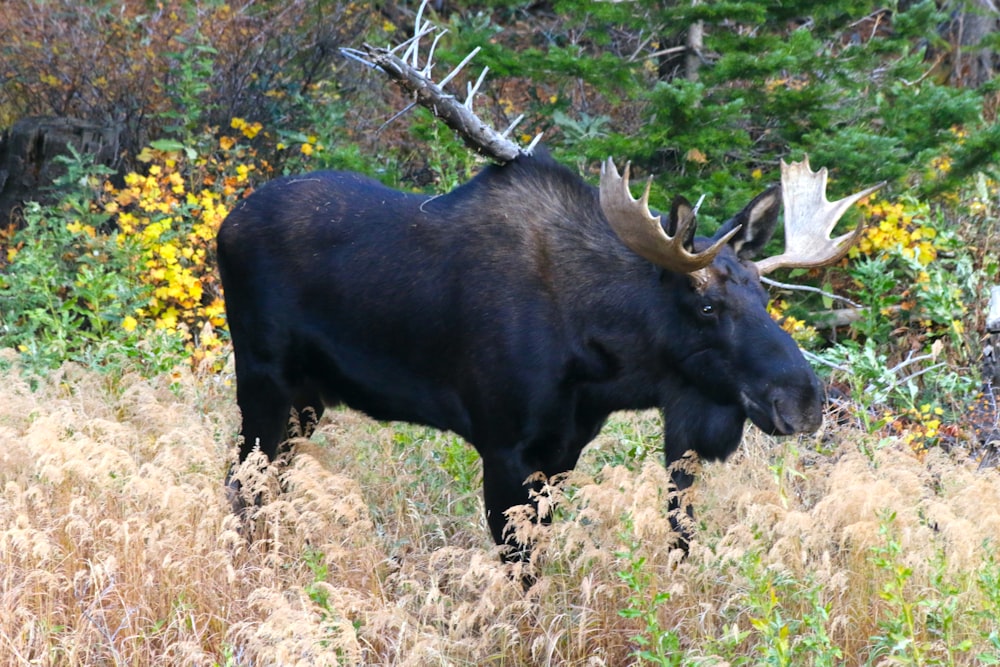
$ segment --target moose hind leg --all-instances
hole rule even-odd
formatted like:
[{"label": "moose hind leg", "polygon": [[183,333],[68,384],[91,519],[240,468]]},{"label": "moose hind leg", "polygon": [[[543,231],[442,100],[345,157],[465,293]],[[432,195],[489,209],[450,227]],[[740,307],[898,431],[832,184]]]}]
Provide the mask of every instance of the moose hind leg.
[{"label": "moose hind leg", "polygon": [[243,465],[255,450],[259,450],[269,464],[275,459],[280,445],[287,437],[291,400],[285,387],[268,374],[242,375],[237,372],[237,398],[242,420],[240,448],[238,462],[231,467],[226,480],[227,493],[235,513],[243,513],[248,503],[257,504],[261,501],[258,493],[254,493],[252,498],[246,498],[242,490],[241,475],[250,474]]},{"label": "moose hind leg", "polygon": [[324,412],[324,402],[319,391],[305,390],[298,392],[292,403],[289,436],[308,438],[312,436]]}]

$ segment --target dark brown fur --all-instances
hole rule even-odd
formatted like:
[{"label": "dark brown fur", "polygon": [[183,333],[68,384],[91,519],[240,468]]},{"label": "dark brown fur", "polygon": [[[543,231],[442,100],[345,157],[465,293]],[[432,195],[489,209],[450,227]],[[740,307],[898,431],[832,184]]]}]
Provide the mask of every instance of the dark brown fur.
[{"label": "dark brown fur", "polygon": [[[257,446],[271,458],[286,437],[289,410],[343,403],[383,420],[404,420],[452,430],[474,445],[483,459],[485,500],[490,528],[497,543],[505,542],[506,509],[529,501],[525,479],[537,470],[549,476],[569,470],[612,411],[656,407],[664,411],[666,461],[673,464],[689,449],[709,458],[724,458],[737,448],[747,418],[768,432],[789,433],[816,428],[821,418],[822,388],[794,343],[766,314],[766,296],[749,256],[772,234],[778,209],[778,190],[773,187],[754,200],[718,233],[742,224],[741,231],[715,259],[706,285],[650,264],[623,245],[603,218],[596,190],[543,154],[492,167],[449,194],[431,198],[398,192],[355,174],[327,172],[280,179],[263,187],[233,210],[219,232],[219,259],[236,359],[238,401],[243,415],[241,461]],[[679,488],[690,485],[691,475],[679,470],[672,475]]]}]

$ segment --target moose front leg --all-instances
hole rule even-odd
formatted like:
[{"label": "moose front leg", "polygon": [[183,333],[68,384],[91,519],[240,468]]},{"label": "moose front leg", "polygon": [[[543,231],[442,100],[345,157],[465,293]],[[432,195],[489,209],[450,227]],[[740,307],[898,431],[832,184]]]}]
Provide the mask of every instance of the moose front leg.
[{"label": "moose front leg", "polygon": [[542,491],[544,480],[573,469],[582,447],[564,448],[551,446],[547,441],[546,445],[498,451],[496,455],[483,457],[484,500],[487,521],[495,543],[508,546],[503,557],[506,562],[521,562],[529,560],[533,546],[530,540],[523,542],[517,539],[512,523],[508,519],[508,509],[522,505],[530,505],[534,510],[537,523],[550,524],[551,516],[538,516],[538,504],[532,493]]},{"label": "moose front leg", "polygon": [[666,456],[666,465],[670,478],[672,487],[669,492],[667,508],[671,528],[677,536],[677,546],[687,553],[694,534],[694,518],[693,507],[689,502],[685,502],[685,491],[692,486],[694,479],[692,468],[696,465],[696,453],[689,449],[675,453],[668,446]]},{"label": "moose front leg", "polygon": [[511,466],[507,461],[483,459],[484,502],[487,522],[495,543],[499,545],[506,545],[503,555],[504,560],[510,562],[527,560],[530,556],[530,545],[521,543],[516,540],[512,527],[508,526],[507,510],[518,505],[534,504],[530,496],[530,486],[525,482],[532,472],[520,466]]},{"label": "moose front leg", "polygon": [[694,535],[694,514],[692,506],[684,501],[684,492],[693,485],[694,477],[689,453],[703,460],[713,461],[725,459],[736,450],[742,438],[746,415],[738,405],[715,403],[689,388],[684,392],[678,392],[675,399],[663,407],[665,463],[674,488],[669,496],[668,513],[672,527],[678,536],[678,547],[687,552]]}]

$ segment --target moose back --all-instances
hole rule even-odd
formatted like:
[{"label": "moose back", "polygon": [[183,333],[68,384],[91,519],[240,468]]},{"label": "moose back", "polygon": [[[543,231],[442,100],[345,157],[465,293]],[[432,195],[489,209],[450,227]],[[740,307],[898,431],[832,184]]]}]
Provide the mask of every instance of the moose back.
[{"label": "moose back", "polygon": [[[237,399],[242,415],[240,462],[257,447],[272,460],[287,437],[291,409],[301,415],[341,403],[381,420],[401,420],[453,431],[473,445],[482,459],[486,515],[495,542],[515,544],[506,530],[506,509],[530,502],[526,478],[539,471],[549,476],[570,470],[613,411],[657,407],[663,411],[665,460],[669,466],[690,449],[706,459],[725,458],[738,447],[747,418],[766,433],[787,434],[816,430],[822,418],[823,388],[793,341],[768,315],[759,273],[783,266],[817,266],[840,258],[854,237],[826,238],[840,214],[868,190],[832,204],[825,197],[825,171],[811,172],[807,163],[784,166],[783,183],[760,194],[708,239],[695,236],[694,210],[680,197],[663,218],[648,210],[648,190],[637,202],[610,160],[602,168],[601,187],[596,189],[540,151],[483,171],[450,193],[432,198],[393,190],[358,174],[328,171],[278,179],[263,186],[229,213],[218,234],[218,255],[236,364]],[[755,263],[752,259],[774,232],[784,188],[787,253]],[[680,490],[693,481],[678,465],[671,477]],[[227,484],[238,507],[240,482],[231,473]],[[691,536],[681,528],[682,545]]]}]

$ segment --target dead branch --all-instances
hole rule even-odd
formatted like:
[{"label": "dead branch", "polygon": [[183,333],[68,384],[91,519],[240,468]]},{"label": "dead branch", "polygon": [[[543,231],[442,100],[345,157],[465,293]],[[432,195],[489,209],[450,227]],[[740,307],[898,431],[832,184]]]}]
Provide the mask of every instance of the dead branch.
[{"label": "dead branch", "polygon": [[[810,313],[805,317],[809,323],[816,327],[827,329],[831,329],[846,326],[862,319],[867,315],[868,309],[863,307],[854,308],[834,309]],[[883,314],[890,315],[895,315],[902,311],[902,308],[898,305],[888,307]]]},{"label": "dead branch", "polygon": [[791,284],[777,281],[764,276],[760,277],[761,282],[767,285],[781,289],[791,291],[803,291],[818,294],[833,301],[840,301],[849,305],[854,309],[862,308],[862,306],[845,297],[834,294],[812,286]]},{"label": "dead branch", "polygon": [[[498,132],[477,116],[472,109],[472,102],[487,72],[481,74],[475,84],[468,87],[465,103],[459,102],[455,95],[447,92],[443,89],[477,53],[478,48],[471,53],[451,72],[437,83],[431,77],[434,50],[444,31],[421,19],[426,0],[420,7],[413,37],[392,49],[365,44],[359,49],[340,49],[344,55],[383,72],[406,92],[414,96],[415,102],[427,108],[460,136],[466,145],[481,155],[500,163],[511,161],[521,154],[529,154],[541,138],[539,133],[527,148],[523,148],[507,137],[521,118],[516,119],[504,132]],[[419,43],[422,38],[437,32],[422,67],[419,63]],[[405,52],[401,59],[395,53],[405,46]],[[395,119],[411,107],[408,107],[392,118]]]}]

